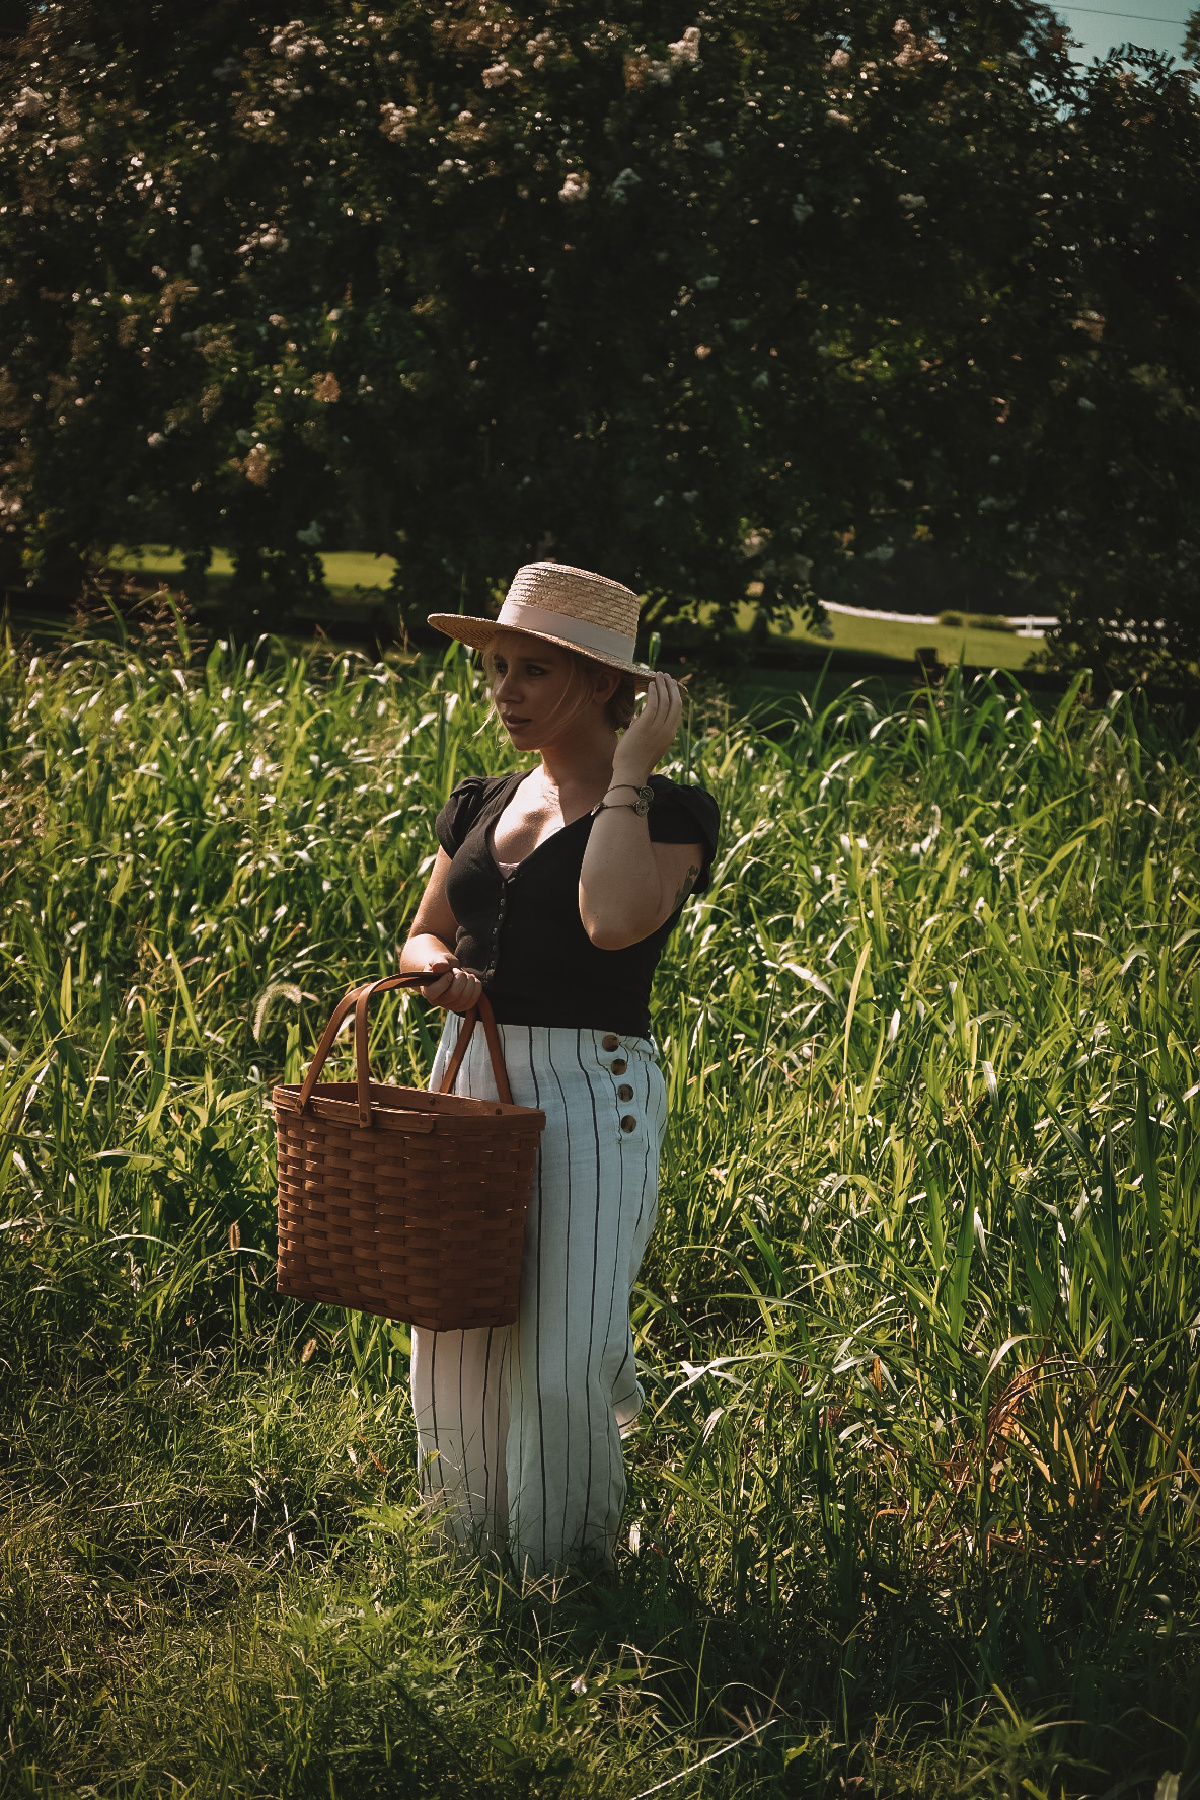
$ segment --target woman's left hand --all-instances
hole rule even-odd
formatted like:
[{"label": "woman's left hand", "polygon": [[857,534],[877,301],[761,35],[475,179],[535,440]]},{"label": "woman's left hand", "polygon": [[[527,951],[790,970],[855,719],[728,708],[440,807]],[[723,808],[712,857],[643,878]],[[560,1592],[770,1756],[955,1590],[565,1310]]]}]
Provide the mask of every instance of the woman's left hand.
[{"label": "woman's left hand", "polygon": [[682,715],[682,697],[678,683],[668,673],[656,672],[651,679],[641,710],[631,722],[619,741],[614,761],[614,777],[635,778],[637,785],[641,785],[676,738]]}]

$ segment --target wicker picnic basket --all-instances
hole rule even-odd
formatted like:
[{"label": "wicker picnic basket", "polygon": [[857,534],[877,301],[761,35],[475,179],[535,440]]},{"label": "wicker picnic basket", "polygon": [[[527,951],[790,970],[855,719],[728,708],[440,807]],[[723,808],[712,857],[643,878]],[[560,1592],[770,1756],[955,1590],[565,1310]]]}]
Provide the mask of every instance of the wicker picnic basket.
[{"label": "wicker picnic basket", "polygon": [[[494,1016],[485,995],[463,1018],[455,1049],[438,1092],[373,1083],[368,1066],[368,1005],[380,991],[418,985],[420,977],[391,975],[352,990],[335,1008],[302,1085],[282,1084],[273,1089],[278,1141],[278,1290],[295,1297],[357,1309],[436,1331],[507,1325],[517,1317],[524,1224],[544,1112],[513,1104]],[[456,1096],[451,1092],[477,1021],[482,1020],[500,1101]],[[356,1081],[347,1084],[318,1081],[334,1039],[353,1008]]]}]

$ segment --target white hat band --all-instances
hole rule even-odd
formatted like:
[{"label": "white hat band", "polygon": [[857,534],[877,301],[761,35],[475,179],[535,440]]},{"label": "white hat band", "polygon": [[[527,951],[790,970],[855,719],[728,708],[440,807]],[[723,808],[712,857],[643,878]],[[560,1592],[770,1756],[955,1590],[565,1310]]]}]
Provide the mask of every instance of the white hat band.
[{"label": "white hat band", "polygon": [[581,650],[591,650],[627,662],[633,661],[634,639],[612,629],[562,613],[510,598],[505,600],[496,622],[501,626],[544,633],[576,643]]}]

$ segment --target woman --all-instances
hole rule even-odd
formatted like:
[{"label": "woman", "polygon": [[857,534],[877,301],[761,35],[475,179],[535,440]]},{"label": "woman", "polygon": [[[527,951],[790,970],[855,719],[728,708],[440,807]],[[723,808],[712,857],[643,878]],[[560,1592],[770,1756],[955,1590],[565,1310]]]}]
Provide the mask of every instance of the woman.
[{"label": "woman", "polygon": [[[547,1114],[524,1239],[520,1316],[508,1329],[413,1334],[412,1389],[424,1488],[459,1540],[506,1545],[523,1574],[559,1569],[583,1557],[610,1560],[626,1492],[620,1438],[641,1406],[628,1313],[629,1298],[656,1216],[659,1142],[665,1119],[665,1088],[649,1033],[648,1001],[654,965],[688,895],[705,889],[718,831],[718,809],[705,791],[650,774],[676,736],[682,709],[677,683],[632,662],[640,602],[628,588],[587,572],[544,562],[519,570],[497,621],[434,614],[429,623],[484,652],[499,720],[516,748],[540,757],[530,771],[461,781],[436,820],[440,851],[400,960],[403,971],[429,975],[422,992],[449,1012],[432,1075],[436,1086],[455,1042],[461,1013],[485,990],[498,1022],[513,1099]],[[455,1089],[484,1099],[497,1097],[486,1047],[475,1033]],[[641,713],[632,717],[638,689],[647,693]]]}]

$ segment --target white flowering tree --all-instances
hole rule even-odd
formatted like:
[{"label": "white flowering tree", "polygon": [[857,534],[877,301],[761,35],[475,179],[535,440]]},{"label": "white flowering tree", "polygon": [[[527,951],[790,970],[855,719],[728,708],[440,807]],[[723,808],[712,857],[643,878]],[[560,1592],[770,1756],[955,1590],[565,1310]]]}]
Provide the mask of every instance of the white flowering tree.
[{"label": "white flowering tree", "polygon": [[[147,0],[117,8],[51,0],[28,9],[2,76],[0,257],[6,270],[0,407],[8,552],[52,581],[115,541],[169,540],[184,548],[198,582],[213,546],[225,545],[265,615],[313,599],[320,547],[350,544],[395,555],[401,615],[486,601],[519,561],[548,554],[628,579],[678,622],[707,602],[727,622],[753,582],[763,619],[841,591],[971,602],[963,583],[987,584],[992,603],[1085,610],[1089,579],[1114,605],[1113,562],[1092,556],[1086,486],[1106,445],[1158,476],[1153,419],[1170,414],[1172,456],[1188,451],[1190,375],[1180,333],[1146,325],[1161,296],[1136,250],[1147,180],[1169,173],[1182,203],[1197,113],[1188,84],[1159,70],[1122,67],[1091,89],[1077,88],[1050,15],[1023,0],[975,0],[906,17],[863,1],[714,0],[699,11],[677,5],[492,4],[308,5],[287,21],[256,6],[198,5],[182,32]],[[1142,507],[1125,518],[1127,546],[1162,545],[1162,512]],[[1124,323],[1106,295],[1121,286]]]}]

